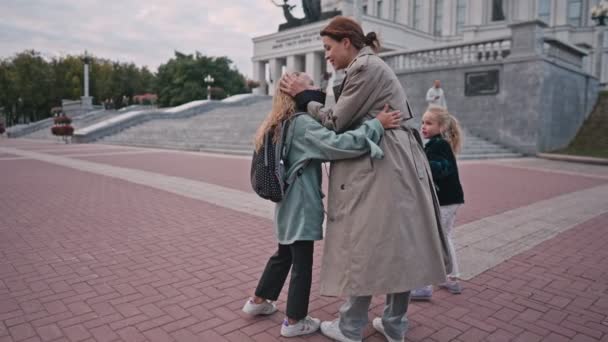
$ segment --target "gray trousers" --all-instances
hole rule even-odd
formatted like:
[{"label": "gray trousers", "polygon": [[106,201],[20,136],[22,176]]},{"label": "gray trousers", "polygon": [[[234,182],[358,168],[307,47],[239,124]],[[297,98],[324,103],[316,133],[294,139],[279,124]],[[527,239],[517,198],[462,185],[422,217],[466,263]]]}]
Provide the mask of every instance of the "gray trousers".
[{"label": "gray trousers", "polygon": [[[368,322],[368,312],[372,296],[351,296],[340,308],[339,328],[346,337],[356,340],[361,340],[363,331]],[[406,316],[409,302],[410,291],[402,293],[387,294],[386,298],[386,302],[382,318],[384,328],[387,335],[394,339],[402,339],[407,331],[408,323]]]}]

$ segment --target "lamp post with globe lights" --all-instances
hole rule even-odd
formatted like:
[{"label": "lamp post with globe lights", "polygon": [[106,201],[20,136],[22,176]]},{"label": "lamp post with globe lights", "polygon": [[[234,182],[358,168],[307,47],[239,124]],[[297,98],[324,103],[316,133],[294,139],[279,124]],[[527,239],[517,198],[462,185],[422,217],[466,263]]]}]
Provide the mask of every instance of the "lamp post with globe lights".
[{"label": "lamp post with globe lights", "polygon": [[204,79],[205,83],[207,83],[207,100],[211,100],[211,85],[214,81],[214,79],[211,75],[207,75]]}]

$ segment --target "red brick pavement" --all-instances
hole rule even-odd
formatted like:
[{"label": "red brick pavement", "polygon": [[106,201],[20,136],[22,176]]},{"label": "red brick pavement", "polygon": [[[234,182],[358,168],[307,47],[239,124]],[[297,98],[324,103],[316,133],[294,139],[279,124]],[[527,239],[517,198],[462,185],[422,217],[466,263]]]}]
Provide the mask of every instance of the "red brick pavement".
[{"label": "red brick pavement", "polygon": [[219,185],[237,190],[251,192],[250,175],[250,161],[246,159],[229,158],[208,156],[189,154],[184,154],[161,151],[157,153],[134,155],[98,156],[76,157],[79,159],[122,167],[138,169],[163,174],[191,179]]},{"label": "red brick pavement", "polygon": [[[252,290],[267,258],[274,250],[270,221],[123,181],[30,160],[1,161],[0,237],[0,341],[276,341],[282,314],[260,319],[247,318],[239,309]],[[608,241],[608,218],[608,214],[595,218],[511,259],[465,283],[465,293],[456,297],[439,290],[431,303],[413,304],[410,310],[411,328],[407,336],[410,341],[567,341],[608,341],[608,252],[604,247]],[[340,300],[317,296],[318,269],[315,268],[311,314],[324,319],[335,317]],[[490,183],[503,183],[504,175],[484,172]],[[382,311],[382,298],[375,298],[372,311],[375,316]],[[383,341],[381,337],[368,328],[366,341]],[[327,341],[322,335],[316,334],[296,341]],[[319,242],[315,259],[317,266],[322,246]],[[544,189],[543,197],[556,194]],[[569,176],[568,180],[579,182],[578,177]],[[283,294],[278,308],[284,309]],[[578,183],[588,187],[593,183]]]},{"label": "red brick pavement", "polygon": [[[608,179],[602,179],[512,168],[505,166],[477,163],[463,163],[460,168],[466,203],[459,212],[456,224],[463,224],[557,196],[607,183]],[[197,180],[243,191],[251,191],[249,176],[250,161],[243,159],[233,159],[166,152],[148,154],[130,155],[75,157],[79,159],[124,167],[144,170],[174,176]]]},{"label": "red brick pavement", "polygon": [[0,158],[12,158],[17,157],[16,155],[5,153],[0,153]]}]

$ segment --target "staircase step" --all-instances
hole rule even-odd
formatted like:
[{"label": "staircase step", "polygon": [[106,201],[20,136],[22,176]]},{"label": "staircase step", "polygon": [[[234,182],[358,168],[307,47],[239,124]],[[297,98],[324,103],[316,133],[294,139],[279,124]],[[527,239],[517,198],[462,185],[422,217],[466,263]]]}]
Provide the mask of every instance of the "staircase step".
[{"label": "staircase step", "polygon": [[[153,147],[160,147],[212,152],[219,153],[249,155],[253,149],[253,139],[257,129],[271,108],[271,99],[268,99],[241,106],[229,107],[220,107],[198,115],[181,119],[152,120],[139,125],[128,128],[116,134],[103,138],[101,142],[106,143]],[[463,150],[458,159],[515,158],[522,155],[514,152],[509,149],[478,137],[465,130]]]}]

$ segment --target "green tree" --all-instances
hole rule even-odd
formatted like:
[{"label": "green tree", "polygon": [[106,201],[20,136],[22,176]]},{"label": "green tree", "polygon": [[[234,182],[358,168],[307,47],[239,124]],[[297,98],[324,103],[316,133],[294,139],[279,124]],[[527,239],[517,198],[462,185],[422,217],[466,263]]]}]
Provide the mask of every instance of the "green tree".
[{"label": "green tree", "polygon": [[237,94],[247,92],[244,76],[232,67],[232,61],[226,57],[207,57],[198,52],[188,55],[176,51],[175,56],[166,63],[161,65],[158,70],[156,80],[156,91],[159,97],[158,103],[162,106],[177,106],[192,101],[207,98],[207,85],[203,79],[210,74],[214,80],[212,94],[215,100],[223,98],[228,94]]},{"label": "green tree", "polygon": [[47,108],[48,96],[48,90],[51,86],[53,76],[50,68],[47,62],[43,59],[39,53],[32,50],[28,50],[18,54],[13,59],[2,62],[2,76],[0,80],[3,84],[0,89],[7,89],[0,94],[4,108],[10,108],[12,115],[9,117],[13,120],[20,116],[21,121],[28,122],[35,121],[46,117],[45,112]]},{"label": "green tree", "polygon": [[[195,100],[205,99],[207,95],[207,85],[203,79],[208,75],[213,76],[212,97],[216,99],[249,91],[244,78],[232,64],[228,57],[207,57],[198,52],[188,55],[175,51],[175,56],[160,66],[156,75],[145,67],[139,67],[132,63],[122,63],[92,56],[90,66],[90,94],[97,105],[110,98],[118,109],[122,104],[123,95],[131,99],[134,95],[157,92],[160,106],[175,106]],[[83,93],[83,55],[73,55],[51,58],[46,58],[34,50],[26,50],[11,57],[0,60],[0,114],[6,115],[7,125],[38,120],[51,116],[51,108],[61,105],[62,99],[79,100]]]},{"label": "green tree", "polygon": [[[75,56],[71,55],[54,58],[45,58],[38,52],[31,50],[27,50],[5,59],[0,59],[0,112],[6,116],[8,125],[39,120],[51,115],[50,111],[52,107],[60,106],[62,99],[79,100],[83,93],[83,56]],[[154,91],[155,75],[145,67],[140,68],[132,63],[120,63],[92,56],[90,66],[90,94],[94,99],[94,104],[100,104],[106,99],[112,98],[116,104],[120,104],[123,96],[131,97],[137,94]]]}]

